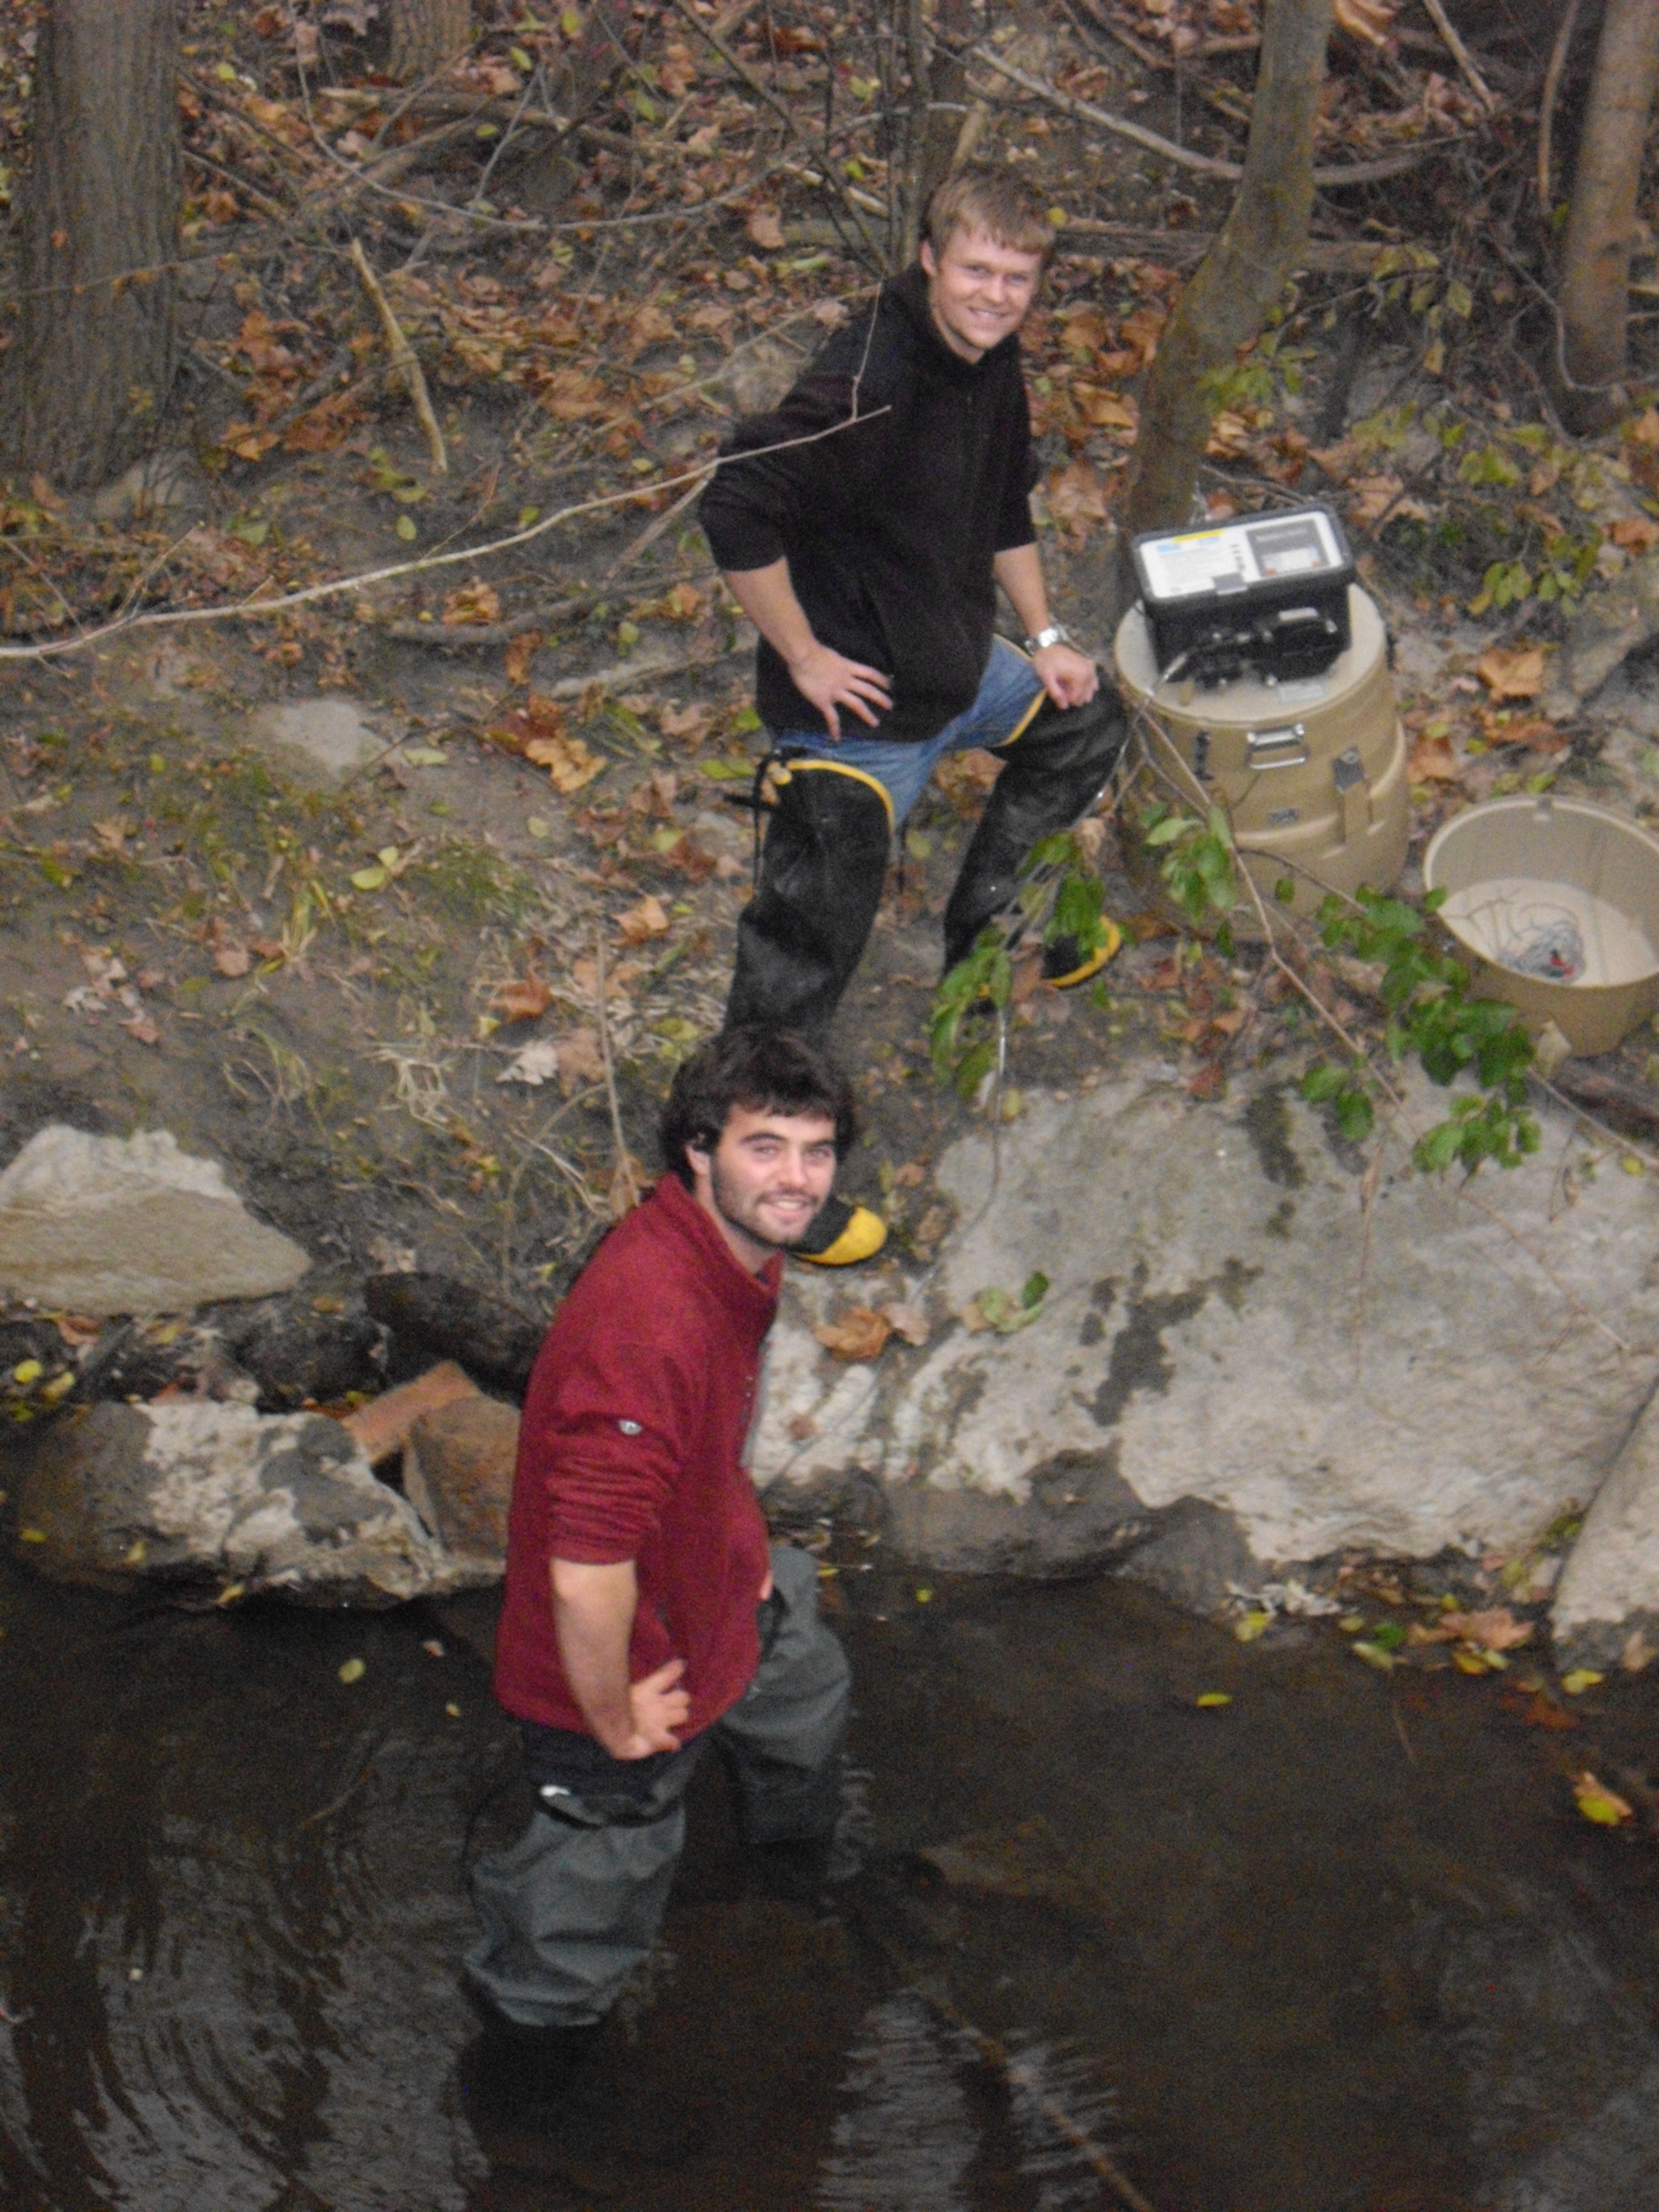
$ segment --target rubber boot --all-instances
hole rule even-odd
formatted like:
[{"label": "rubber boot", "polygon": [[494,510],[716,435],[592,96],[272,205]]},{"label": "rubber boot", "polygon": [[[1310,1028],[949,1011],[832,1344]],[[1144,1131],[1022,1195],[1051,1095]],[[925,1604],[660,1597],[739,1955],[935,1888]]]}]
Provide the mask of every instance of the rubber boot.
[{"label": "rubber boot", "polygon": [[[1086,814],[1102,793],[1129,736],[1127,716],[1115,690],[1103,681],[1094,700],[1080,708],[1060,711],[1048,702],[1001,756],[1006,762],[963,859],[945,916],[945,972],[967,957],[985,927],[1015,905],[1032,848],[1043,837],[1067,830]],[[1089,956],[1073,943],[1045,948],[1045,978],[1064,987],[1093,973],[1117,947],[1117,933],[1108,926],[1107,944]]]},{"label": "rubber boot", "polygon": [[796,763],[777,775],[778,801],[769,815],[757,892],[738,919],[736,968],[724,1019],[726,1029],[751,1024],[787,1030],[819,1046],[824,1045],[837,1005],[863,954],[884,888],[891,840],[891,811],[885,795],[872,781],[824,763]]},{"label": "rubber boot", "polygon": [[[726,1028],[752,1024],[785,1030],[821,1047],[825,1043],[835,1012],[865,950],[884,888],[891,840],[891,810],[884,793],[870,780],[827,763],[796,763],[777,776],[778,801],[769,819],[757,891],[738,919],[736,969],[725,1015]],[[885,1243],[886,1226],[872,1211],[831,1196],[793,1252],[819,1266],[857,1265],[872,1256]]]}]

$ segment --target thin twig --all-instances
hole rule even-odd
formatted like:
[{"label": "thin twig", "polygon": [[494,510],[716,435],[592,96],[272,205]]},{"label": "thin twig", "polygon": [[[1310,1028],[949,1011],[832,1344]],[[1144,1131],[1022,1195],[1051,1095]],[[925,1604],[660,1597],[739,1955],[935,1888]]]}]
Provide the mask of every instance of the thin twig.
[{"label": "thin twig", "polygon": [[403,379],[425,436],[431,465],[435,474],[448,474],[447,449],[419,362],[357,238],[351,238],[349,254],[366,292],[379,314],[393,364]]},{"label": "thin twig", "polygon": [[702,494],[703,482],[695,483],[671,506],[654,518],[617,556],[600,577],[601,585],[609,584],[624,569],[629,567],[663,535],[686,507]]},{"label": "thin twig", "polygon": [[[1095,124],[1180,166],[1231,182],[1242,181],[1243,171],[1241,164],[1197,153],[1091,102],[1075,99],[1047,81],[1030,75],[982,44],[953,50],[980,62],[1075,118]],[[1382,180],[1413,168],[1436,154],[1463,143],[1472,133],[1422,143],[1401,153],[1370,161],[1315,168],[1312,181],[1321,189]]]},{"label": "thin twig", "polygon": [[384,1741],[383,1738],[377,1740],[361,1771],[344,1791],[332,1802],[302,1819],[299,1824],[301,1828],[307,1828],[323,1822],[342,1809],[368,1778]]},{"label": "thin twig", "polygon": [[1489,116],[1495,112],[1498,103],[1480,73],[1465,43],[1449,18],[1442,0],[1422,0],[1422,3],[1473,92]]},{"label": "thin twig", "polygon": [[1551,173],[1553,156],[1553,116],[1559,88],[1577,25],[1580,0],[1568,0],[1544,78],[1541,94],[1537,150],[1537,181],[1540,210],[1547,219],[1551,212]]}]

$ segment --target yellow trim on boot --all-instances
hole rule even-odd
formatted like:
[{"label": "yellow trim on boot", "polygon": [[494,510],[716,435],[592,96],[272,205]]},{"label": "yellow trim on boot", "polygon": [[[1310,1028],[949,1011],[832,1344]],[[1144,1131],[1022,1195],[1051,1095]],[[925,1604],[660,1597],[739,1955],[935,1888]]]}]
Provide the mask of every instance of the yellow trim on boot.
[{"label": "yellow trim on boot", "polygon": [[988,749],[994,752],[1004,750],[1023,735],[1031,724],[1048,698],[1047,690],[1040,689],[1018,722],[1005,738]]},{"label": "yellow trim on boot", "polygon": [[1106,933],[1105,942],[1074,969],[1060,976],[1042,978],[1044,988],[1061,990],[1074,988],[1095,975],[1113,958],[1121,946],[1121,933],[1110,921],[1102,916],[1102,925]]},{"label": "yellow trim on boot", "polygon": [[839,1237],[821,1253],[797,1252],[793,1256],[815,1267],[842,1267],[858,1264],[872,1257],[884,1247],[888,1235],[887,1225],[874,1212],[854,1205],[849,1220]]},{"label": "yellow trim on boot", "polygon": [[896,827],[895,810],[890,794],[877,777],[863,770],[848,764],[822,758],[797,757],[791,758],[786,769],[777,773],[778,781],[786,781],[794,775],[814,770],[829,771],[844,775],[866,785],[879,796],[886,811],[890,835]]}]

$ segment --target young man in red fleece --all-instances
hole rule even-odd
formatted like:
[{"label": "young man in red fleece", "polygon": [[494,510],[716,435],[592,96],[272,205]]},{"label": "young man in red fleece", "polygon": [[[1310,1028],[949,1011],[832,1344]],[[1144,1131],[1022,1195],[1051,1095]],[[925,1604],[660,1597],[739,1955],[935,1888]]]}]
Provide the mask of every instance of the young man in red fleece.
[{"label": "young man in red fleece", "polygon": [[742,1459],[755,1408],[763,1346],[775,1311],[783,1255],[817,1214],[855,1131],[851,1086],[823,1054],[790,1035],[756,1028],[727,1030],[677,1072],[661,1128],[667,1172],[650,1198],[608,1235],[562,1305],[535,1366],[526,1404],[510,1517],[506,1599],[497,1640],[496,1696],[520,1723],[529,1778],[541,1802],[517,1843],[477,1863],[471,1885],[484,1936],[466,1961],[499,2077],[555,2088],[654,1941],[684,1835],[684,1796],[701,1753],[716,1739],[735,1771],[746,1838],[753,1845],[828,1846],[836,1824],[849,1674],[841,1647],[817,1620],[816,1563],[799,1548],[772,1545]]}]

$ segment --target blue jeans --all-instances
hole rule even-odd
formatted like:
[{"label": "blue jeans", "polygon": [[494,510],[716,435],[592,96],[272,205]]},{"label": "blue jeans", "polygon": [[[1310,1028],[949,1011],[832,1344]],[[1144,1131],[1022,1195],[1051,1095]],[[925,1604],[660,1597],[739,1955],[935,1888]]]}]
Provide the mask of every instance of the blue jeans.
[{"label": "blue jeans", "polygon": [[[775,732],[775,748],[785,757],[829,760],[875,781],[886,795],[895,830],[902,825],[928,783],[939,762],[948,754],[977,748],[992,749],[1006,742],[1020,730],[1045,695],[1030,659],[1000,636],[995,638],[979,691],[972,704],[929,740],[909,742],[885,739],[878,735],[845,734],[838,744],[818,732]],[[846,709],[841,711],[843,732],[861,732],[863,726]]]}]

